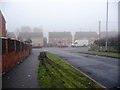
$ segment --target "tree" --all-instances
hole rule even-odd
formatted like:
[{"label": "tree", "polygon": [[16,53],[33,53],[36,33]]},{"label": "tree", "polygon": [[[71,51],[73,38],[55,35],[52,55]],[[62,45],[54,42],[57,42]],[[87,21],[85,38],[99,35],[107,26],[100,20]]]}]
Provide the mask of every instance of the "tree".
[{"label": "tree", "polygon": [[[113,52],[114,50],[120,52],[120,42],[117,41],[120,39],[120,34],[118,35],[113,37],[109,37],[108,40],[108,46],[110,50],[111,48]],[[101,47],[105,47],[105,46],[106,41],[104,37],[103,39],[97,40],[94,41],[94,45],[95,43],[96,45]]]},{"label": "tree", "polygon": [[32,43],[32,40],[29,38],[27,39],[23,42],[30,44]]}]

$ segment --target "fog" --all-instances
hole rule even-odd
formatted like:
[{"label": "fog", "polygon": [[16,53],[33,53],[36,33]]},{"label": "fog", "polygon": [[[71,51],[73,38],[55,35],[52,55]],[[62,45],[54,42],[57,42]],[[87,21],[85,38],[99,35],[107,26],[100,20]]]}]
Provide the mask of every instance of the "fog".
[{"label": "fog", "polygon": [[[1,0],[0,3],[0,8],[6,20],[7,27],[7,31],[11,32],[15,32],[23,26],[28,26],[32,28],[36,28],[35,27],[42,29],[43,33],[44,31],[44,36],[47,36],[49,31],[71,31],[73,35],[76,31],[94,31],[98,32],[98,27],[99,29],[98,22],[101,21],[101,31],[105,31],[106,13],[106,1],[108,0]],[[109,17],[108,30],[111,31],[117,31],[118,29],[118,1],[120,0],[109,0]]]}]

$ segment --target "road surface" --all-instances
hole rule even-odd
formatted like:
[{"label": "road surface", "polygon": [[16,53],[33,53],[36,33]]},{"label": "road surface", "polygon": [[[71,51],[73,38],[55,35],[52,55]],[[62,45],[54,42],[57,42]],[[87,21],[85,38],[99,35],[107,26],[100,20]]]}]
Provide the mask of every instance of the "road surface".
[{"label": "road surface", "polygon": [[118,74],[118,67],[120,71],[120,67],[118,65],[118,59],[107,57],[97,56],[93,55],[81,54],[77,52],[85,51],[88,49],[78,48],[48,48],[44,49],[44,50],[48,51],[47,50],[52,53],[58,56],[69,63],[70,64],[74,66],[75,67],[88,75],[92,78],[106,87],[110,88],[117,87],[119,85],[118,82],[118,77],[119,77]]}]

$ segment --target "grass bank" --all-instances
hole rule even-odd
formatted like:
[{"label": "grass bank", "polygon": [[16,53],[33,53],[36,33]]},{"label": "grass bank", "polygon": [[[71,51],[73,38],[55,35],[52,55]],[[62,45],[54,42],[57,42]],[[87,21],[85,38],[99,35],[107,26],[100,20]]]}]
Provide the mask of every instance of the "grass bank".
[{"label": "grass bank", "polygon": [[67,64],[58,57],[50,53],[47,53],[47,58],[45,58],[42,60],[39,61],[41,62],[39,66],[38,75],[39,83],[41,88],[101,88],[101,86],[100,86],[91,80],[89,79],[81,73],[74,68]]},{"label": "grass bank", "polygon": [[108,52],[93,52],[90,51],[86,52],[80,52],[78,53],[87,54],[96,55],[109,57],[116,58],[120,58],[120,53],[116,53]]}]

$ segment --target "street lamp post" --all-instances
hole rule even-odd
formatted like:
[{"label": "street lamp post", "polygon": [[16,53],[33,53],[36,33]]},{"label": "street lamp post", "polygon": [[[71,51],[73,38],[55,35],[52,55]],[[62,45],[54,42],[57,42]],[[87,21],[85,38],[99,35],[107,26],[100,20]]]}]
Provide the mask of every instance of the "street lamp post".
[{"label": "street lamp post", "polygon": [[101,21],[99,21],[99,52],[100,50],[100,37],[101,25]]},{"label": "street lamp post", "polygon": [[108,30],[108,0],[107,0],[107,4],[106,17],[106,45],[105,43],[106,47],[106,51],[108,51],[108,38],[107,40],[108,34],[107,36]]}]

